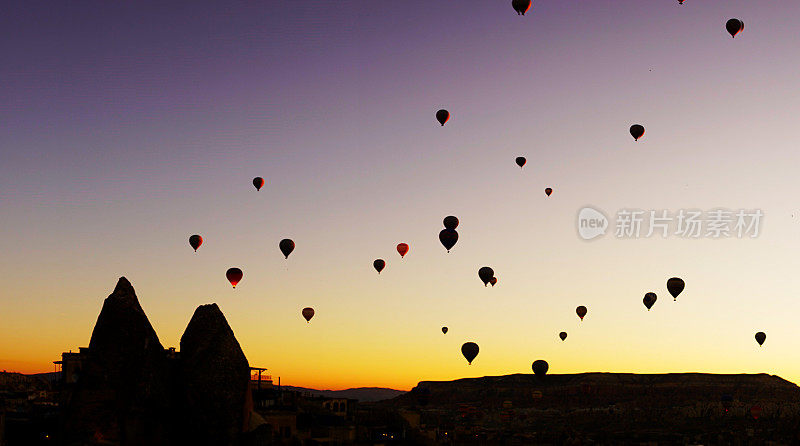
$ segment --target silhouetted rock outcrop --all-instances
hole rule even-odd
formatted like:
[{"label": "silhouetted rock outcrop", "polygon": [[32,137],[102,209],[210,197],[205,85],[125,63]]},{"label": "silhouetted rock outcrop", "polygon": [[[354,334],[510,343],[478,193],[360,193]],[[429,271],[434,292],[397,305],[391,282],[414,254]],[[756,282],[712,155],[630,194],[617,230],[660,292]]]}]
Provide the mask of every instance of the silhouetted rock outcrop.
[{"label": "silhouetted rock outcrop", "polygon": [[82,444],[86,442],[127,445],[169,445],[164,421],[170,411],[166,357],[162,345],[141,307],[131,284],[124,277],[119,279],[114,291],[105,301],[92,334],[87,357],[83,365],[81,374],[67,407],[64,429],[66,444]]},{"label": "silhouetted rock outcrop", "polygon": [[184,391],[185,412],[193,424],[191,444],[199,444],[224,446],[233,444],[243,429],[246,421],[245,410],[250,375],[249,364],[224,316],[216,304],[198,306],[181,339],[181,375]]}]

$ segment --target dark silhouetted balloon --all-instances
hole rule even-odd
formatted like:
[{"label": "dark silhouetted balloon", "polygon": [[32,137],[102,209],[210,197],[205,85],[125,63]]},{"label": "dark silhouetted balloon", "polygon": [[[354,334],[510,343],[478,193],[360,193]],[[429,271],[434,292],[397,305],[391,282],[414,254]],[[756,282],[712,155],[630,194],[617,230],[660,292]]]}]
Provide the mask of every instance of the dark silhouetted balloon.
[{"label": "dark silhouetted balloon", "polygon": [[494,287],[498,280],[497,277],[492,277],[489,282]]},{"label": "dark silhouetted balloon", "polygon": [[757,404],[753,406],[752,406],[750,410],[751,416],[755,419],[757,420],[761,414],[762,410],[761,406]]},{"label": "dark silhouetted balloon", "polygon": [[441,329],[444,335],[445,334],[448,332],[448,327],[442,327],[442,329]]},{"label": "dark silhouetted balloon", "polygon": [[560,339],[563,341],[567,338],[567,333],[562,331],[559,334]]},{"label": "dark silhouetted balloon", "polygon": [[234,289],[237,284],[241,281],[243,277],[243,273],[241,269],[237,268],[229,268],[226,272],[226,277],[232,285]]},{"label": "dark silhouetted balloon", "polygon": [[290,254],[291,254],[295,247],[295,243],[290,239],[284,239],[279,242],[279,246],[280,250],[287,259]]},{"label": "dark silhouetted balloon", "polygon": [[461,350],[462,354],[467,360],[470,365],[475,358],[479,352],[479,347],[476,343],[472,342],[467,342],[462,345]]},{"label": "dark silhouetted balloon", "polygon": [[645,132],[645,128],[641,125],[637,124],[635,124],[630,127],[630,133],[632,137],[634,137],[635,141],[636,141],[643,136]]},{"label": "dark silhouetted balloon", "polygon": [[480,268],[478,272],[479,278],[480,278],[486,287],[488,284],[494,276],[494,272],[492,268],[487,266]]},{"label": "dark silhouetted balloon", "polygon": [[528,11],[531,6],[531,0],[512,0],[512,8],[516,11],[518,15],[524,15]]},{"label": "dark silhouetted balloon", "polygon": [[576,309],[576,313],[579,317],[582,321],[583,319],[587,313],[587,308],[584,306],[578,306]]},{"label": "dark silhouetted balloon", "polygon": [[198,248],[202,245],[203,241],[202,237],[199,235],[191,235],[189,239],[189,243],[190,245],[194,250],[196,252]]},{"label": "dark silhouetted balloon", "polygon": [[377,259],[373,262],[373,266],[380,275],[381,271],[385,268],[385,261],[382,259]]},{"label": "dark silhouetted balloon", "polygon": [[652,292],[647,292],[649,293],[646,293],[643,299],[644,304],[648,310],[649,311],[655,303],[657,299],[657,298],[656,294]]},{"label": "dark silhouetted balloon", "polygon": [[443,126],[444,126],[447,121],[449,120],[450,114],[447,110],[443,109],[436,111],[436,118],[439,123]]},{"label": "dark silhouetted balloon", "polygon": [[447,229],[451,229],[455,230],[458,226],[459,224],[459,220],[457,217],[453,216],[448,216],[444,218],[443,223],[445,228]]},{"label": "dark silhouetted balloon", "polygon": [[548,197],[549,196],[552,194],[553,190],[553,189],[549,187],[545,189],[545,193]]},{"label": "dark silhouetted balloon", "polygon": [[764,342],[766,338],[766,334],[763,332],[758,332],[755,334],[755,338],[758,343],[760,346],[763,345]]},{"label": "dark silhouetted balloon", "polygon": [[744,27],[744,22],[738,19],[733,18],[726,21],[726,29],[733,39],[739,32],[743,31]]},{"label": "dark silhouetted balloon", "polygon": [[451,248],[455,245],[458,240],[458,234],[456,230],[452,229],[443,229],[439,235],[439,239],[442,244],[447,250],[448,253]]},{"label": "dark silhouetted balloon", "polygon": [[265,180],[261,177],[257,177],[253,179],[253,184],[257,190],[260,190],[263,186],[265,184]]},{"label": "dark silhouetted balloon", "polygon": [[542,360],[537,360],[532,363],[532,369],[535,375],[539,377],[544,377],[549,369],[549,365],[546,361]]},{"label": "dark silhouetted balloon", "polygon": [[515,159],[517,165],[521,168],[526,164],[526,158],[524,157],[517,157],[516,160]]},{"label": "dark silhouetted balloon", "polygon": [[302,310],[302,316],[306,319],[307,323],[310,322],[311,318],[314,316],[315,312],[313,308],[307,307]]},{"label": "dark silhouetted balloon", "polygon": [[670,293],[673,297],[675,301],[677,297],[685,288],[685,283],[682,279],[675,277],[668,279],[667,284],[667,288]]},{"label": "dark silhouetted balloon", "polygon": [[406,254],[407,254],[410,248],[408,244],[404,243],[401,243],[397,245],[397,250],[403,259]]}]

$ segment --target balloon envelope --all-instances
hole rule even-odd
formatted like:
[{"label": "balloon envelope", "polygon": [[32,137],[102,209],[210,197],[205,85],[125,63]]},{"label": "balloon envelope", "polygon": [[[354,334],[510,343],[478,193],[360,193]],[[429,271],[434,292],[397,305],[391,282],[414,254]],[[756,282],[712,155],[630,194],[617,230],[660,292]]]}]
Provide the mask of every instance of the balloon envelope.
[{"label": "balloon envelope", "polygon": [[404,243],[401,243],[397,245],[397,250],[401,257],[402,258],[407,254],[410,248],[408,244]]},{"label": "balloon envelope", "polygon": [[656,302],[657,298],[656,294],[652,292],[647,292],[643,298],[643,302],[647,309],[650,310],[654,304]]},{"label": "balloon envelope", "polygon": [[587,313],[587,308],[584,306],[578,306],[576,309],[576,313],[579,317],[582,321],[583,319]]},{"label": "balloon envelope", "polygon": [[240,282],[243,277],[243,273],[241,269],[233,267],[235,268],[229,268],[226,272],[226,277],[232,285],[234,289],[239,282]]},{"label": "balloon envelope", "polygon": [[462,345],[461,350],[462,354],[467,360],[469,364],[473,361],[479,352],[479,348],[477,344],[473,342],[467,342]]},{"label": "balloon envelope", "polygon": [[295,247],[295,243],[290,239],[284,239],[279,242],[279,246],[280,250],[284,255],[287,259],[290,254],[291,254]]},{"label": "balloon envelope", "polygon": [[515,161],[517,165],[521,168],[526,164],[526,158],[524,157],[517,157]]},{"label": "balloon envelope", "polygon": [[265,182],[263,178],[261,177],[257,177],[253,179],[253,184],[257,190],[260,190],[263,186]]},{"label": "balloon envelope", "polygon": [[489,283],[494,276],[494,272],[492,268],[487,266],[480,268],[478,272],[479,278],[481,279],[485,286]]},{"label": "balloon envelope", "polygon": [[385,268],[385,261],[382,259],[377,259],[373,262],[373,266],[380,275],[381,271]]},{"label": "balloon envelope", "polygon": [[563,342],[567,337],[567,333],[565,332],[560,332],[559,335],[560,338]]},{"label": "balloon envelope", "polygon": [[638,124],[635,124],[630,127],[630,133],[634,138],[636,141],[644,135],[645,131],[644,127],[643,126]]},{"label": "balloon envelope", "polygon": [[682,279],[675,277],[668,279],[667,284],[667,288],[670,293],[673,297],[675,301],[677,297],[685,288],[685,283]]},{"label": "balloon envelope", "polygon": [[493,287],[497,282],[498,281],[497,277],[492,277],[489,282]]},{"label": "balloon envelope", "polygon": [[458,240],[458,232],[454,229],[443,229],[439,235],[439,239],[442,244],[446,249],[449,252],[451,248],[455,245]]},{"label": "balloon envelope", "polygon": [[446,229],[451,229],[455,230],[458,226],[459,224],[459,220],[457,217],[453,216],[448,216],[444,218],[443,223]]},{"label": "balloon envelope", "polygon": [[758,332],[755,334],[755,338],[758,343],[760,346],[763,345],[764,342],[766,338],[766,334],[763,332]]},{"label": "balloon envelope", "polygon": [[442,327],[442,329],[441,329],[444,335],[445,334],[448,332],[448,327]]},{"label": "balloon envelope", "polygon": [[520,15],[524,15],[528,11],[531,6],[531,0],[512,0],[512,6],[515,11]]},{"label": "balloon envelope", "polygon": [[532,369],[535,375],[541,377],[545,376],[549,369],[549,365],[546,361],[542,360],[537,360],[532,363]]},{"label": "balloon envelope", "polygon": [[450,116],[449,112],[445,109],[441,109],[436,112],[436,119],[443,127],[448,120]]},{"label": "balloon envelope", "polygon": [[308,323],[314,315],[315,313],[314,309],[309,307],[307,307],[302,310],[302,315],[306,320]]},{"label": "balloon envelope", "polygon": [[191,235],[189,239],[189,243],[190,245],[194,250],[196,252],[198,248],[202,245],[203,241],[202,237],[199,235]]},{"label": "balloon envelope", "polygon": [[744,22],[738,19],[733,18],[726,21],[726,29],[733,39],[740,32],[744,29]]},{"label": "balloon envelope", "polygon": [[547,196],[550,196],[552,194],[553,190],[553,189],[549,187],[545,189],[545,192]]}]

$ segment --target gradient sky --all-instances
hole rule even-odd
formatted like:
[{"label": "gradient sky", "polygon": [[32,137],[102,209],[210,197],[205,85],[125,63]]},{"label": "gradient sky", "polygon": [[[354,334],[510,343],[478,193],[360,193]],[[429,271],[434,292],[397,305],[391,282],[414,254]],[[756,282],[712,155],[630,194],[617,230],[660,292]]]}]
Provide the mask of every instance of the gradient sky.
[{"label": "gradient sky", "polygon": [[[0,369],[28,372],[49,371],[61,352],[87,345],[102,303],[121,275],[129,278],[164,346],[175,346],[197,305],[218,302],[252,365],[266,367],[285,384],[322,388],[381,386],[409,389],[419,381],[529,372],[532,360],[547,359],[551,373],[608,372],[767,372],[800,382],[797,282],[800,218],[797,175],[800,60],[799,3],[793,0],[753,1],[557,0],[537,1],[524,17],[517,16],[508,1],[461,0],[353,1],[30,1],[3,5],[0,22]],[[587,204],[613,214],[619,209],[761,209],[765,215],[758,239],[656,239],[583,241],[576,235],[575,214]],[[459,244],[447,255],[436,237],[447,214],[461,218]],[[665,291],[666,278],[682,276],[688,285],[676,304]],[[490,264],[501,281],[494,289],[481,286],[476,269]],[[460,354],[460,345],[475,340],[482,350],[471,367]],[[232,265],[244,269],[244,281],[233,291],[223,275]],[[731,16],[744,20],[746,30],[732,40],[723,27]],[[278,241],[289,236],[298,246],[287,262],[279,252]],[[635,143],[627,132],[633,122],[646,126],[645,139]],[[659,300],[649,313],[640,302],[647,291],[657,292]],[[442,128],[433,116],[440,107],[451,110],[451,120]],[[195,255],[186,240],[196,232],[206,241]],[[394,247],[408,242],[412,249],[402,262]],[[299,314],[307,305],[317,310],[310,325]],[[371,267],[375,257],[388,261],[380,277]],[[582,324],[573,311],[578,304],[590,308]],[[765,330],[767,342],[759,349],[752,334]],[[257,193],[250,180],[263,176],[267,185]],[[522,172],[513,162],[521,154],[529,159]]]}]

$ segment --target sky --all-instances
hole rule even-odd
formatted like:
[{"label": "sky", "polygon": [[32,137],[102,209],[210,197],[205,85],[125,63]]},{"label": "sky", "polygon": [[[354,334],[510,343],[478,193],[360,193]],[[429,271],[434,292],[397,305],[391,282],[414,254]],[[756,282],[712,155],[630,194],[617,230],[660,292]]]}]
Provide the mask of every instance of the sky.
[{"label": "sky", "polygon": [[[536,1],[524,17],[516,15],[509,1],[430,1],[214,1],[60,2],[34,0],[4,5],[0,20],[0,364],[0,369],[29,373],[51,371],[61,352],[87,345],[103,301],[122,275],[130,280],[164,347],[176,346],[196,306],[218,302],[252,366],[264,367],[284,384],[329,389],[369,386],[409,389],[420,381],[530,372],[532,360],[547,359],[551,373],[610,372],[770,373],[800,383],[796,255],[800,234],[797,118],[800,113],[800,36],[796,29],[800,2],[585,0]],[[587,242],[577,235],[576,215],[586,205],[613,217],[619,209],[759,209],[764,215],[757,238],[615,238],[613,226],[607,235]],[[447,214],[459,217],[459,242],[448,254],[437,235]],[[664,284],[673,275],[685,279],[686,290],[674,302]],[[476,270],[491,265],[500,281],[496,287],[483,287]],[[481,352],[470,366],[460,354],[461,344],[476,341]],[[245,277],[234,291],[224,277],[228,267],[241,267]],[[724,25],[732,16],[745,21],[745,30],[732,40]],[[285,260],[277,246],[283,237],[295,240],[296,250]],[[634,122],[646,126],[646,135],[636,143],[627,131]],[[187,243],[191,234],[202,234],[205,244],[195,253]],[[659,298],[649,313],[641,299],[650,290]],[[452,114],[444,128],[433,116],[442,107]],[[394,247],[401,241],[412,247],[402,261]],[[309,324],[299,314],[308,305],[317,311]],[[376,257],[387,260],[380,276],[371,266]],[[762,348],[752,338],[758,330],[768,335]],[[579,304],[589,309],[582,323],[574,312]],[[257,175],[267,180],[260,192],[251,183]],[[513,162],[516,156],[528,157],[523,170]]]}]

